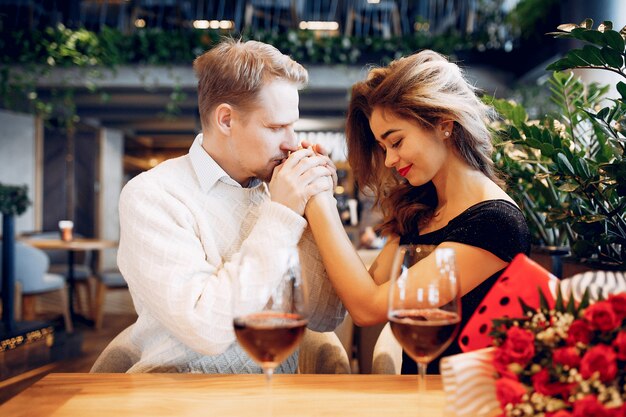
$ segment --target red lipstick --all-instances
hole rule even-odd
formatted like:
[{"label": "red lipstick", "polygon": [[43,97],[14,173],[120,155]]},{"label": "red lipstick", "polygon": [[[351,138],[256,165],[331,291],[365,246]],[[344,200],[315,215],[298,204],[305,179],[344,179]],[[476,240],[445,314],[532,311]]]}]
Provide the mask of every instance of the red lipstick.
[{"label": "red lipstick", "polygon": [[408,173],[412,167],[412,164],[402,168],[398,169],[398,173],[402,176],[405,177]]}]

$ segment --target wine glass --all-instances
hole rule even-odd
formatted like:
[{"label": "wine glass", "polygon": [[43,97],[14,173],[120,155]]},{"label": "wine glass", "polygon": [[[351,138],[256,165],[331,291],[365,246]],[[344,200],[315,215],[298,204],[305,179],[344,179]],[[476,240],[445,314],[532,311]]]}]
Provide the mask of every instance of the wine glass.
[{"label": "wine glass", "polygon": [[[417,362],[421,392],[425,389],[425,376],[427,365],[447,348],[457,334],[461,317],[460,289],[456,269],[454,249],[448,248],[436,248],[432,246],[416,245],[400,245],[396,252],[392,268],[388,310],[388,317],[393,334],[408,355]],[[419,273],[417,268],[411,268],[419,262],[423,262],[424,272]]]},{"label": "wine glass", "polygon": [[249,354],[251,358],[261,366],[269,385],[275,368],[295,350],[303,337],[308,322],[307,303],[304,284],[302,279],[297,251],[287,251],[284,274],[276,286],[260,292],[253,296],[258,297],[259,305],[265,305],[261,310],[234,318],[234,328],[237,340],[243,349]]}]

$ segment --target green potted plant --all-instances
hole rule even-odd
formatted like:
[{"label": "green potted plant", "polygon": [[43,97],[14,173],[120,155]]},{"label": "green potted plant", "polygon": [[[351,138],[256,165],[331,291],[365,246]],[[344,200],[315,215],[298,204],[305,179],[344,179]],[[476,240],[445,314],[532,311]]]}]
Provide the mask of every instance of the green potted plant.
[{"label": "green potted plant", "polygon": [[13,314],[14,310],[15,268],[14,262],[15,246],[15,216],[21,215],[28,207],[31,204],[27,194],[27,186],[13,186],[0,183],[0,212],[3,218],[2,241],[2,303],[3,307],[2,318],[5,333],[10,334],[13,332],[15,324]]},{"label": "green potted plant", "polygon": [[546,69],[556,71],[549,82],[552,100],[559,110],[536,121],[530,121],[524,106],[502,100],[493,100],[492,103],[503,117],[499,130],[503,139],[495,158],[497,164],[513,179],[512,190],[525,211],[537,243],[548,245],[567,245],[571,250],[572,257],[596,269],[602,268],[625,269],[626,263],[626,135],[626,83],[619,81],[616,88],[621,97],[612,100],[605,96],[609,88],[592,83],[586,84],[571,73],[562,71],[580,68],[610,71],[626,78],[626,68],[624,64],[626,27],[619,32],[612,30],[612,22],[605,21],[594,30],[592,20],[588,19],[579,25],[572,24],[560,25],[557,32],[550,33],[556,37],[576,39],[586,43],[582,48],[573,48]]}]

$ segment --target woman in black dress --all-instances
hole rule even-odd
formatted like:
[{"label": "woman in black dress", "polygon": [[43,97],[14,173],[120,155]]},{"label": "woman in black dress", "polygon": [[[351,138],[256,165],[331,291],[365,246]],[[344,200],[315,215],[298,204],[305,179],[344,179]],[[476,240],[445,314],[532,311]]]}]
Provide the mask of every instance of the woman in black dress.
[{"label": "woman in black dress", "polygon": [[[529,251],[529,232],[522,212],[502,188],[491,158],[492,140],[486,123],[493,114],[492,109],[481,102],[457,65],[432,51],[426,50],[392,62],[388,67],[371,69],[366,80],[354,84],[347,119],[348,159],[360,187],[373,190],[384,217],[380,230],[389,240],[367,272],[345,233],[331,193],[320,194],[310,200],[305,213],[316,240],[331,281],[357,325],[370,325],[386,321],[390,267],[397,245],[405,243],[433,244],[454,249],[461,283],[463,326],[502,271],[517,253]],[[435,270],[435,260],[430,255],[413,267],[416,277]],[[404,355],[402,373],[416,372],[415,362]],[[455,341],[442,356],[460,352]],[[438,361],[434,361],[428,371],[438,370]]]}]

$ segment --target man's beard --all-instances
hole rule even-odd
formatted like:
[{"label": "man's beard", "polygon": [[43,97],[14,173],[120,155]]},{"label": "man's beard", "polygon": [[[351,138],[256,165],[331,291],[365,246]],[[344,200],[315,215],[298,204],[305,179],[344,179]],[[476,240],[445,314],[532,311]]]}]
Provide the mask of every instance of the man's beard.
[{"label": "man's beard", "polygon": [[267,171],[262,173],[258,173],[257,178],[267,183],[270,182],[273,175],[275,169],[283,163],[284,163],[288,156],[286,155],[278,155],[271,159],[271,163],[272,167],[267,169]]}]

